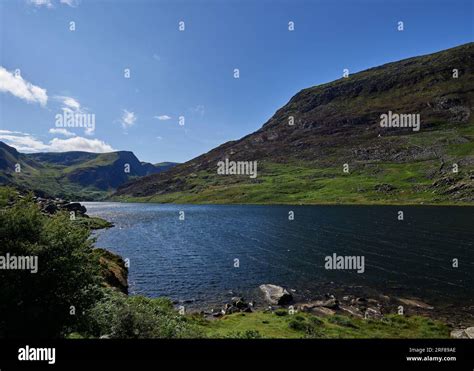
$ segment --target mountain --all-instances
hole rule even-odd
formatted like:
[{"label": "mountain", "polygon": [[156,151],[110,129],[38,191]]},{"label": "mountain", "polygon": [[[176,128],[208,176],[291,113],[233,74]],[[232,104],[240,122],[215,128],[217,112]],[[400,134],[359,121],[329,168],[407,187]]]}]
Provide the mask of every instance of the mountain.
[{"label": "mountain", "polygon": [[[46,194],[52,196],[64,198],[78,198],[82,200],[104,198],[107,194],[112,192],[119,186],[132,179],[168,170],[176,163],[164,163],[155,165],[144,162],[140,162],[132,152],[122,151],[107,153],[93,153],[76,151],[59,153],[43,153],[23,154],[4,143],[0,142],[0,184],[8,184]],[[15,172],[16,164],[20,165],[21,172]]]},{"label": "mountain", "polygon": [[[474,98],[474,42],[453,48],[428,55],[411,58],[369,69],[332,82],[302,90],[272,116],[259,130],[236,141],[230,141],[198,157],[162,173],[147,176],[120,186],[112,198],[120,200],[167,202],[228,203],[389,203],[397,204],[414,203],[474,203],[474,121],[472,113]],[[218,163],[227,159],[231,161],[257,161],[257,176],[253,179],[247,175],[218,175]],[[382,127],[384,115],[412,115],[414,125],[419,114],[420,127]]]}]

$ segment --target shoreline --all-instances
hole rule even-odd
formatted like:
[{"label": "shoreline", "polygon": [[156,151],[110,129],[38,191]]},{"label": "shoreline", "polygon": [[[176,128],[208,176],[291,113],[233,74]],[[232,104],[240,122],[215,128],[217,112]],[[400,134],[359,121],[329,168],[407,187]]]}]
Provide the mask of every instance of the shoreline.
[{"label": "shoreline", "polygon": [[[232,291],[228,292],[224,296],[234,296],[229,300],[212,300],[197,303],[193,300],[171,300],[176,310],[185,309],[186,313],[193,316],[198,315],[205,319],[213,321],[237,313],[274,313],[280,310],[287,311],[294,308],[295,313],[301,312],[323,317],[344,316],[354,319],[364,319],[381,320],[388,315],[400,314],[400,306],[403,306],[402,315],[407,317],[420,316],[439,321],[445,324],[453,331],[474,326],[474,303],[470,304],[448,303],[444,305],[432,305],[428,299],[406,295],[395,295],[396,288],[381,290],[375,287],[336,285],[330,281],[318,294],[305,295],[297,289],[288,289],[295,298],[285,305],[273,305],[265,301],[262,296],[252,295],[251,301],[247,303],[244,297]],[[130,297],[136,296],[153,297],[128,292],[124,293]],[[236,302],[244,303],[240,307],[236,306]],[[118,258],[124,262],[120,255],[114,253]],[[418,206],[438,206],[436,205],[414,205]],[[316,206],[314,205],[296,205],[300,206]],[[118,202],[116,201],[99,201],[103,202]],[[372,205],[357,205],[361,206],[374,206]],[[396,206],[394,205],[381,205],[385,206]],[[79,201],[83,203],[89,201]]]},{"label": "shoreline", "polygon": [[299,203],[290,202],[286,203],[243,203],[221,202],[161,202],[136,199],[129,199],[127,200],[110,198],[112,199],[107,199],[92,201],[77,201],[80,202],[110,202],[127,204],[131,204],[135,203],[140,204],[174,205],[203,205],[208,206],[212,205],[219,206],[362,206],[360,207],[367,206],[419,206],[442,207],[474,207],[474,202],[468,203],[464,202],[458,203],[443,202],[439,203],[421,202],[396,202],[392,203],[388,202],[384,203],[379,203],[375,202],[371,203],[356,203],[349,202],[345,203],[329,202]]}]

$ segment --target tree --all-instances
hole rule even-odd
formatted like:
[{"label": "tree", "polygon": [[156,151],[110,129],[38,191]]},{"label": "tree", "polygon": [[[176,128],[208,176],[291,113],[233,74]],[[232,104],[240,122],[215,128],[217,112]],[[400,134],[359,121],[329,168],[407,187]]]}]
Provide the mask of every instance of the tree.
[{"label": "tree", "polygon": [[44,216],[34,202],[29,198],[18,202],[13,207],[0,210],[0,257],[6,258],[8,254],[15,257],[37,257],[38,269],[37,273],[33,273],[29,270],[9,269],[0,269],[0,337],[59,337],[71,327],[77,327],[84,319],[83,313],[87,312],[100,297],[100,289],[101,281],[97,259],[92,253],[92,242],[89,230],[74,224],[63,213],[50,217]]}]

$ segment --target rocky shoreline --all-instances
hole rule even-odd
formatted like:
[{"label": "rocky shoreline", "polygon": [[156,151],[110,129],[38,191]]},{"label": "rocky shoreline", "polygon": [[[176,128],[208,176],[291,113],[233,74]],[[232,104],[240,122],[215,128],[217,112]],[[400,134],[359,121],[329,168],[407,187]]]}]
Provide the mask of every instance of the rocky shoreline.
[{"label": "rocky shoreline", "polygon": [[201,310],[200,314],[209,319],[216,319],[235,313],[249,313],[260,310],[269,312],[286,311],[290,314],[301,312],[310,313],[320,317],[340,315],[369,320],[382,320],[387,314],[412,315],[423,316],[446,323],[451,329],[451,338],[474,338],[474,307],[470,306],[453,308],[449,306],[443,307],[436,307],[417,298],[393,297],[381,294],[369,296],[360,296],[349,294],[343,296],[327,293],[315,297],[309,301],[301,301],[292,294],[295,290],[287,289],[277,285],[269,284],[264,284],[259,287],[261,294],[261,301],[247,301],[241,296],[235,296],[220,308],[213,308],[209,310]]},{"label": "rocky shoreline", "polygon": [[[412,315],[419,315],[444,322],[452,329],[451,338],[474,338],[474,305],[448,305],[437,306],[429,304],[419,298],[388,295],[372,290],[364,290],[360,288],[342,287],[334,288],[329,292],[323,294],[310,296],[298,294],[298,290],[285,288],[274,284],[263,284],[258,287],[259,299],[247,301],[243,296],[236,295],[222,305],[208,309],[196,311],[205,318],[213,320],[235,313],[251,313],[255,311],[268,311],[273,312],[285,310],[292,314],[299,312],[310,313],[321,317],[341,315],[370,320],[382,320],[387,314]],[[122,257],[107,250],[95,247],[94,252],[98,257],[105,286],[114,288],[123,293],[128,295],[128,269]],[[43,213],[51,215],[61,211],[72,212],[80,219],[98,219],[104,222],[98,225],[94,223],[87,225],[92,229],[111,228],[113,224],[98,218],[89,218],[86,207],[77,202],[69,202],[59,199],[49,199],[35,196],[34,200],[40,207]]]}]

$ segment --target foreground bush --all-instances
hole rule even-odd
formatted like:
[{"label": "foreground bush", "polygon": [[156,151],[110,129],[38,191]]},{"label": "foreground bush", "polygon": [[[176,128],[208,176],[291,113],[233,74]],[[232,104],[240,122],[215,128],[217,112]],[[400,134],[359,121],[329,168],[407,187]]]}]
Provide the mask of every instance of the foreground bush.
[{"label": "foreground bush", "polygon": [[119,338],[123,339],[136,338],[192,338],[201,337],[200,333],[189,317],[183,316],[174,310],[172,303],[166,299],[153,299],[140,296],[133,296],[129,297],[112,289],[105,289],[105,295],[87,314],[89,321],[87,325],[87,336],[98,337]]},{"label": "foreground bush", "polygon": [[31,198],[17,202],[13,207],[0,209],[0,257],[19,256],[37,257],[38,269],[36,273],[26,270],[0,269],[0,337],[59,337],[71,328],[80,326],[84,318],[83,314],[100,298],[100,279],[97,259],[92,256],[92,242],[89,238],[90,232],[73,224],[65,214],[49,217],[43,216]]}]

